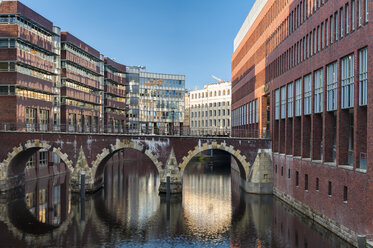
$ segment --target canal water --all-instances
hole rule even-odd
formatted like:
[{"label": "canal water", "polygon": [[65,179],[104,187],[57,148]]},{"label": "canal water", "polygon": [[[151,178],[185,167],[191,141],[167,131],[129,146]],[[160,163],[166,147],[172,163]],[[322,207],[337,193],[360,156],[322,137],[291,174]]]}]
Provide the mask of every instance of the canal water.
[{"label": "canal water", "polygon": [[244,194],[238,187],[239,176],[230,169],[229,163],[207,162],[197,158],[188,165],[183,179],[183,195],[173,196],[168,204],[165,197],[158,195],[159,177],[151,161],[143,160],[112,162],[107,164],[105,175],[105,188],[93,195],[87,195],[82,203],[80,196],[69,192],[69,177],[64,176],[27,182],[23,190],[2,196],[0,202],[0,247],[83,247],[253,247],[300,247],[304,248],[351,247],[347,243],[274,197]]}]

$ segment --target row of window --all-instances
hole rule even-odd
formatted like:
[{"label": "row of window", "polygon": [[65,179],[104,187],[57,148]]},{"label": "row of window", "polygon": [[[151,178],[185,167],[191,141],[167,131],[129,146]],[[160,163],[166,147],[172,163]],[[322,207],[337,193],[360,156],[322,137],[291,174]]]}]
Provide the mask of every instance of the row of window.
[{"label": "row of window", "polygon": [[209,120],[191,121],[191,127],[203,127],[207,128],[224,127],[230,127],[230,120],[228,119],[217,119],[219,120],[213,119],[215,120]]},{"label": "row of window", "polygon": [[99,81],[100,79],[100,77],[95,74],[94,74],[87,70],[83,70],[79,65],[79,67],[76,65],[72,65],[70,62],[66,61],[61,61],[61,64],[62,68],[65,68],[76,73],[77,73],[82,76],[87,77],[96,81]]},{"label": "row of window", "polygon": [[[362,16],[363,6],[362,8],[363,0],[358,0],[356,4],[354,0],[352,0],[341,8],[319,25],[316,27],[308,34],[298,41],[274,61],[267,67],[269,80],[273,79],[284,73],[328,46],[342,38],[344,36],[355,30],[356,16],[355,6],[357,3],[358,8],[357,19],[358,27],[362,26]],[[365,23],[368,22],[368,9],[367,1],[365,1]]]},{"label": "row of window", "polygon": [[[293,112],[294,96],[295,98],[295,116],[302,116],[302,97],[303,99],[303,114],[308,115],[312,113],[312,75],[309,74],[303,77],[303,86],[302,83],[302,79],[298,79],[294,82],[275,90],[275,118],[277,121],[280,117],[280,107],[281,109],[281,119],[289,118],[293,117]],[[354,107],[354,54],[347,55],[340,60],[341,76],[341,108],[345,109]],[[337,89],[338,85],[337,72],[338,63],[334,62],[326,66],[326,92],[327,104],[326,102],[327,111],[335,111],[337,108]],[[363,106],[367,104],[367,80],[368,76],[367,59],[367,48],[359,50],[359,105]],[[314,113],[323,113],[324,75],[324,68],[314,71],[314,96],[313,100],[314,104]],[[295,95],[294,92],[294,85],[295,87]]]},{"label": "row of window", "polygon": [[89,109],[99,111],[101,107],[100,105],[95,105],[90,103],[79,101],[74,99],[70,99],[66,97],[61,97],[61,104],[64,105],[74,106],[75,107]]},{"label": "row of window", "polygon": [[192,104],[191,106],[192,110],[194,108],[203,108],[214,107],[229,106],[230,104],[230,102],[228,101],[226,102],[217,102],[206,104],[208,103],[202,104]]},{"label": "row of window", "polygon": [[232,111],[232,126],[234,127],[246,125],[251,124],[255,124],[259,123],[259,106],[258,99],[256,99]]},{"label": "row of window", "polygon": [[220,110],[220,109],[218,110],[201,111],[195,112],[191,112],[191,117],[194,118],[204,117],[221,116],[225,116],[227,114],[228,117],[230,115],[230,111],[229,109],[225,110],[225,109]]},{"label": "row of window", "polygon": [[[44,167],[48,165],[48,151],[40,151],[38,152],[39,158],[39,165],[40,167]],[[36,153],[32,155],[26,164],[26,168],[28,169],[33,168],[36,166],[36,157],[37,153]]]},{"label": "row of window", "polygon": [[29,98],[46,101],[51,102],[53,98],[54,97],[50,94],[47,94],[36,91],[30,90],[31,89],[17,88],[16,86],[12,85],[1,85],[0,88],[0,96],[17,96]]},{"label": "row of window", "polygon": [[70,43],[64,42],[62,42],[61,45],[61,50],[66,50],[75,55],[87,61],[97,67],[100,67],[102,62],[102,61],[79,48],[78,48],[74,45]]},{"label": "row of window", "polygon": [[53,82],[54,80],[52,79],[54,79],[52,74],[48,74],[40,71],[39,70],[35,70],[28,67],[25,67],[19,64],[16,64],[16,62],[0,62],[0,72],[17,72],[34,77],[39,78],[44,80]]},{"label": "row of window", "polygon": [[198,99],[212,97],[221,96],[225,96],[227,92],[227,95],[230,95],[230,91],[229,88],[226,92],[226,90],[220,90],[212,92],[213,91],[208,92],[196,93],[191,93],[191,99]]}]

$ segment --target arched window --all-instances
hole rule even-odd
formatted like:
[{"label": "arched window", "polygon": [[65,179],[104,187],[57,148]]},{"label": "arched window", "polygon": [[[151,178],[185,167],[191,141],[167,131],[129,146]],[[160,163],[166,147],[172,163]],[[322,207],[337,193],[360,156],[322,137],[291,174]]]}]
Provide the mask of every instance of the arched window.
[{"label": "arched window", "polygon": [[221,96],[221,92],[220,89],[218,93],[219,95],[220,96]]},{"label": "arched window", "polygon": [[225,94],[225,90],[223,90],[223,97]]},{"label": "arched window", "polygon": [[214,96],[218,95],[217,94],[215,90],[214,92]]},{"label": "arched window", "polygon": [[228,88],[228,94],[227,92],[228,96],[230,94],[230,90]]},{"label": "arched window", "polygon": [[210,97],[212,97],[212,92],[210,92]]}]

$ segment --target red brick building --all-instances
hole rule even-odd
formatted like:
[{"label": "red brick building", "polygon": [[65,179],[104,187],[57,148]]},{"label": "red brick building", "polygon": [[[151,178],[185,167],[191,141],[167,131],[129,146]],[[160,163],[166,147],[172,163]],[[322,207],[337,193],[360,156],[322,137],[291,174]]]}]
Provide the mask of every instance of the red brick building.
[{"label": "red brick building", "polygon": [[[248,47],[248,53],[242,48],[243,58],[253,51],[259,52],[261,56],[254,57],[253,65],[248,64],[247,78],[251,75],[253,79],[251,87],[257,90],[265,82],[265,93],[270,95],[271,116],[271,133],[273,141],[274,188],[276,195],[349,241],[356,244],[358,235],[367,235],[370,239],[373,229],[373,185],[372,176],[373,132],[372,113],[373,99],[369,93],[373,93],[372,88],[368,83],[372,71],[372,59],[373,30],[369,19],[373,5],[371,0],[293,0],[267,0],[264,4],[257,18],[246,35],[249,36],[261,27],[265,27]],[[258,41],[263,41],[264,48],[255,48]],[[231,105],[237,109],[243,101],[237,101]],[[249,101],[254,98],[250,92],[245,97]],[[256,75],[260,69],[262,74]]]},{"label": "red brick building", "polygon": [[103,108],[102,104],[103,98],[103,83],[104,65],[103,56],[96,50],[74,36],[67,32],[62,32],[61,37],[61,124],[62,130],[84,132],[96,132],[102,128],[103,114]]},{"label": "red brick building", "polygon": [[49,130],[53,120],[53,101],[55,93],[55,84],[57,79],[55,58],[56,56],[53,40],[55,36],[53,28],[53,23],[41,16],[18,1],[3,1],[0,5],[0,114],[1,112],[0,122],[1,128],[24,130]]},{"label": "red brick building", "polygon": [[104,102],[104,124],[107,132],[121,133],[125,132],[126,124],[125,120],[126,118],[126,105],[125,98],[126,76],[126,66],[118,63],[109,58],[105,57],[105,76],[104,89],[105,93]]}]

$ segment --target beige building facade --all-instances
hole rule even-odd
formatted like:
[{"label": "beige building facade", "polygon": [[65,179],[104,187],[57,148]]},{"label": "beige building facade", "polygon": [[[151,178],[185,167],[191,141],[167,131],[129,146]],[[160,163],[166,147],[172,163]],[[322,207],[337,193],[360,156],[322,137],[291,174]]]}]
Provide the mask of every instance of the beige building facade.
[{"label": "beige building facade", "polygon": [[222,82],[205,85],[203,89],[197,90],[190,91],[190,130],[192,135],[230,135],[231,131],[231,82],[226,82]]}]

